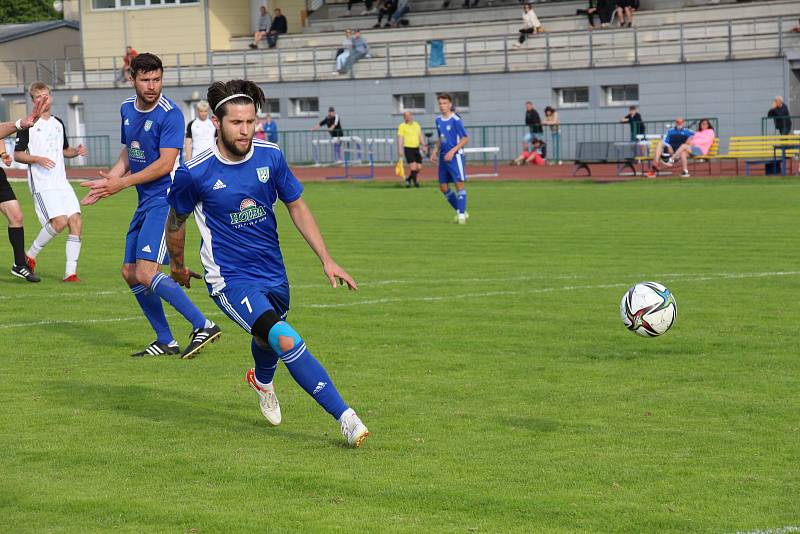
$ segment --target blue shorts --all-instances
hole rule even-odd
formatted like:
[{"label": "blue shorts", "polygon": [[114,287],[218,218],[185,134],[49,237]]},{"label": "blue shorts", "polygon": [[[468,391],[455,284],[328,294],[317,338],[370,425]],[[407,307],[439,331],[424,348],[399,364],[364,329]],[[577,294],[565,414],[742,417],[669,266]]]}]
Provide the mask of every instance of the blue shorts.
[{"label": "blue shorts", "polygon": [[462,154],[456,154],[451,161],[448,162],[444,160],[444,155],[441,154],[438,169],[438,179],[440,184],[455,182],[464,182],[466,179],[464,168],[464,160]]},{"label": "blue shorts", "polygon": [[[247,333],[252,334],[252,326],[261,315],[272,309],[284,320],[289,312],[290,294],[288,283],[279,286],[275,287],[260,286],[256,284],[248,285],[238,285],[226,286],[223,290],[212,297],[217,306],[232,320],[241,326]],[[266,336],[268,332],[261,335]]]},{"label": "blue shorts", "polygon": [[154,262],[165,265],[169,263],[165,239],[165,226],[169,210],[169,205],[165,203],[146,208],[138,208],[133,215],[126,238],[124,260],[124,264],[135,264],[138,259]]},{"label": "blue shorts", "polygon": [[704,155],[701,148],[697,146],[692,146],[691,149],[691,155],[695,157],[699,157],[704,156]]}]

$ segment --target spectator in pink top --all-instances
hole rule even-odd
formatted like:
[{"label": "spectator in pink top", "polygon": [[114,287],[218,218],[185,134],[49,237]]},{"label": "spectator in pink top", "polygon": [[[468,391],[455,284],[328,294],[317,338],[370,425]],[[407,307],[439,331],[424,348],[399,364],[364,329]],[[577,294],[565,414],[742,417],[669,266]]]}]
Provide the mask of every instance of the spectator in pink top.
[{"label": "spectator in pink top", "polygon": [[707,155],[717,137],[708,119],[701,119],[698,126],[698,130],[682,145],[675,152],[670,158],[668,163],[670,164],[680,158],[683,170],[682,177],[690,177],[688,169],[688,157],[702,157]]}]

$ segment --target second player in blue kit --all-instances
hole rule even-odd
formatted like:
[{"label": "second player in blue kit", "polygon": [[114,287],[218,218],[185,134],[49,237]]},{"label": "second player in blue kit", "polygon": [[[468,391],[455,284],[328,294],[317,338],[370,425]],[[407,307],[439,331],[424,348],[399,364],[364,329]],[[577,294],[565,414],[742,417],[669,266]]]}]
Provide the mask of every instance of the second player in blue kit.
[{"label": "second player in blue kit", "polygon": [[[440,93],[437,98],[441,116],[436,118],[435,123],[438,140],[438,144],[434,146],[430,157],[432,162],[438,162],[438,174],[440,189],[451,206],[456,212],[454,220],[460,224],[465,224],[469,216],[466,210],[467,196],[465,185],[466,177],[464,165],[463,150],[468,141],[468,135],[460,118],[452,109],[452,97],[447,93]],[[450,189],[449,183],[455,184],[455,192]]]},{"label": "second player in blue kit", "polygon": [[334,288],[339,283],[354,289],[358,288],[350,275],[335,262],[328,252],[316,221],[302,198],[303,187],[288,167],[279,146],[270,142],[253,139],[259,110],[266,104],[264,94],[256,84],[243,80],[233,80],[226,83],[215,82],[207,92],[218,136],[214,146],[191,159],[178,169],[168,199],[171,208],[167,225],[167,245],[170,253],[172,277],[187,287],[192,274],[184,264],[185,220],[193,213],[201,235],[200,257],[205,270],[204,277],[210,295],[221,310],[251,336],[251,352],[256,366],[246,373],[245,380],[258,395],[261,412],[272,425],[280,424],[282,417],[273,382],[278,360],[283,361],[294,380],[341,425],[341,431],[351,446],[359,447],[370,433],[353,410],[345,403],[327,372],[311,353],[300,335],[286,320],[290,302],[289,286],[280,246],[274,209],[279,200],[285,205],[294,224],[321,261],[324,273]]},{"label": "second player in blue kit", "polygon": [[[138,195],[138,202],[126,236],[122,274],[158,338],[133,356],[154,356],[179,354],[184,359],[192,358],[206,345],[215,341],[220,335],[220,328],[205,317],[173,280],[160,271],[160,266],[168,260],[165,238],[165,224],[169,208],[166,200],[178,156],[183,145],[184,125],[183,115],[176,105],[162,94],[163,67],[160,59],[153,54],[143,53],[132,60],[130,70],[136,94],[123,102],[120,108],[121,142],[124,146],[115,165],[106,172],[100,172],[101,179],[81,183],[91,191],[83,200],[82,204],[91,204],[134,185]],[[192,326],[189,343],[182,353],[172,333],[163,310],[162,299],[174,307]]]}]

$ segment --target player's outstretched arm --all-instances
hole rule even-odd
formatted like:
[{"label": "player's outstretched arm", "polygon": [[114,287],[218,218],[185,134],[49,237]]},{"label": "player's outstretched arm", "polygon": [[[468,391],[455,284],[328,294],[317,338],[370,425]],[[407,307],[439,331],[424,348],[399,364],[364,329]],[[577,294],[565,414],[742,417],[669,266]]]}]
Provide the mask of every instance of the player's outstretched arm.
[{"label": "player's outstretched arm", "polygon": [[[172,171],[180,150],[176,148],[160,148],[160,155],[158,159],[140,171],[126,176],[117,176],[111,173],[116,170],[117,164],[111,172],[100,172],[101,179],[81,183],[80,186],[90,187],[90,195],[99,199],[115,194],[125,188],[153,181],[164,176]],[[127,153],[124,159],[127,163]]]},{"label": "player's outstretched arm", "polygon": [[345,285],[352,290],[357,290],[357,285],[353,278],[332,259],[326,247],[320,230],[310,210],[302,198],[285,204],[294,224],[312,249],[317,255],[322,263],[324,272],[334,289],[339,285]]},{"label": "player's outstretched arm", "polygon": [[185,222],[189,214],[182,215],[177,213],[174,208],[170,208],[166,225],[166,243],[170,258],[170,267],[171,271],[170,276],[180,285],[189,288],[190,284],[192,278],[201,279],[200,275],[186,268],[184,261],[185,239]]},{"label": "player's outstretched arm", "polygon": [[18,130],[27,129],[33,126],[36,121],[50,103],[50,95],[46,95],[34,101],[34,106],[30,114],[26,117],[14,122],[6,122],[0,123],[0,138],[5,138],[17,132]]},{"label": "player's outstretched arm", "polygon": [[86,156],[88,152],[85,147],[81,143],[76,147],[69,147],[63,150],[63,154],[65,158],[71,159],[80,156]]},{"label": "player's outstretched arm", "polygon": [[102,177],[98,180],[92,180],[80,183],[79,186],[91,188],[89,192],[80,202],[83,205],[90,205],[95,203],[103,197],[100,193],[95,191],[94,184],[113,179],[119,179],[127,173],[129,169],[129,164],[127,147],[123,147],[120,151],[118,159],[112,167],[107,171],[97,173]]}]

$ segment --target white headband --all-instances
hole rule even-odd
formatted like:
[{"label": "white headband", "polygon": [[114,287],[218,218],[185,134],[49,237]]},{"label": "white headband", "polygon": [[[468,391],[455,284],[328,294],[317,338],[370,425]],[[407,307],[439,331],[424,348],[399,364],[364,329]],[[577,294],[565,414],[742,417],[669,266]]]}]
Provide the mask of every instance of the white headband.
[{"label": "white headband", "polygon": [[233,99],[240,98],[246,98],[253,101],[252,97],[246,94],[241,93],[237,93],[227,97],[223,99],[216,105],[214,109],[214,113],[224,104],[229,101]]}]

